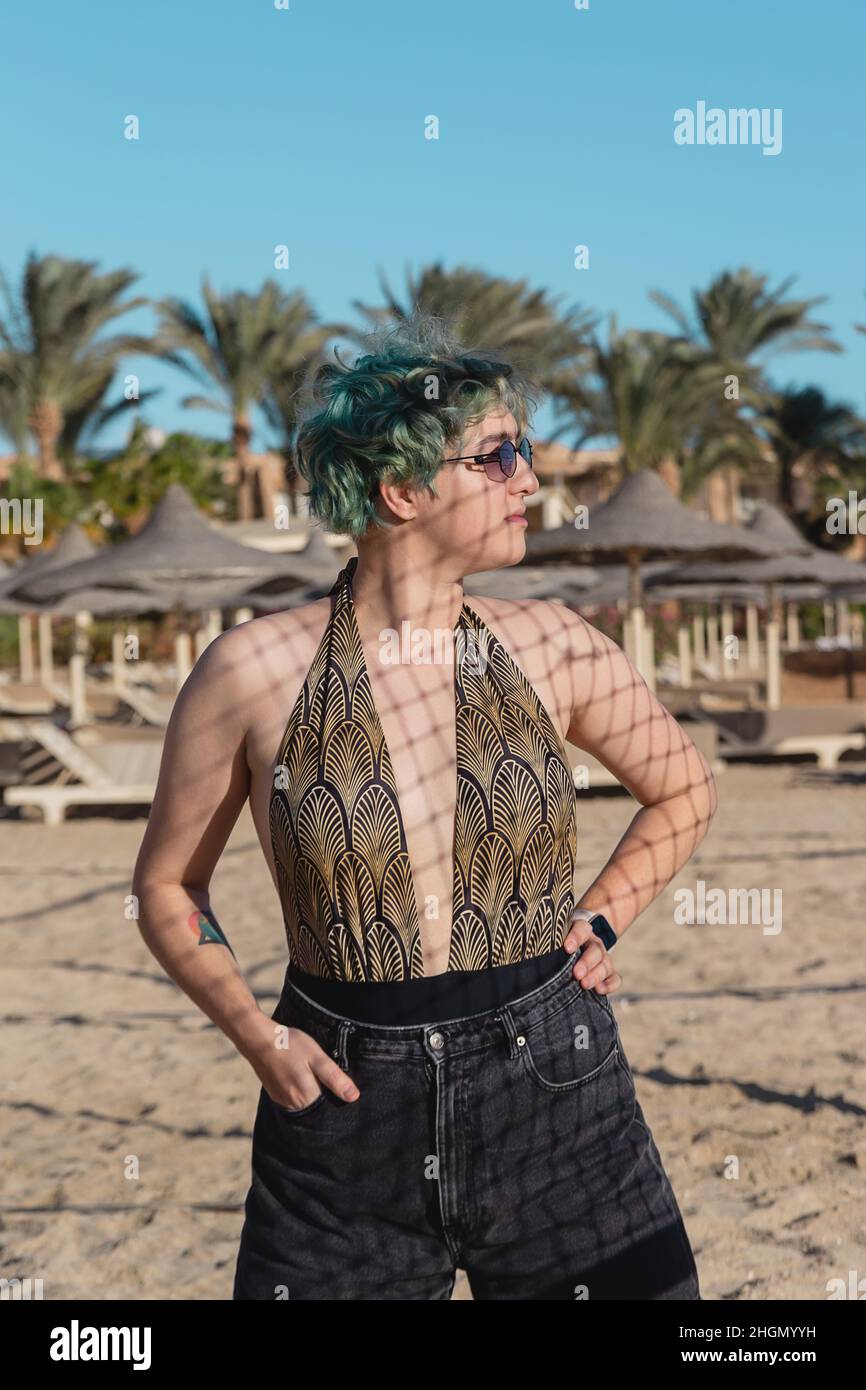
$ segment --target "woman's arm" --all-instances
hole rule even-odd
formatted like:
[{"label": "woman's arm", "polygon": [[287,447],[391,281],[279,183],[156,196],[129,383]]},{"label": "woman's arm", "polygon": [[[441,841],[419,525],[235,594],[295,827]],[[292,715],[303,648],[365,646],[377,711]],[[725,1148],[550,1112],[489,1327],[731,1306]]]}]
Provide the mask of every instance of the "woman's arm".
[{"label": "woman's arm", "polygon": [[620,647],[576,614],[570,613],[567,627],[573,695],[568,741],[587,751],[611,771],[642,805],[602,871],[582,896],[577,906],[603,912],[619,937],[687,862],[705,835],[718,804],[715,781],[707,761],[675,719],[658,700]]},{"label": "woman's arm", "polygon": [[243,639],[232,629],[214,641],[201,656],[176,699],[166,734],[154,801],[133,874],[132,890],[137,900],[139,929],[150,950],[185,993],[214,1021],[250,1061],[265,1040],[265,1027],[274,1028],[258,1007],[209,903],[210,878],[249,793],[249,780],[242,715],[248,706]]},{"label": "woman's arm", "polygon": [[360,1094],[351,1079],[308,1034],[278,1025],[258,1006],[209,901],[210,878],[250,791],[250,773],[246,753],[246,719],[256,706],[264,669],[260,647],[246,624],[220,635],[202,655],[175,702],[167,730],[154,802],[133,875],[133,890],[138,902],[138,925],[144,940],[169,975],[238,1048],[278,1105],[298,1109],[317,1099],[316,1081],[352,1101]]}]

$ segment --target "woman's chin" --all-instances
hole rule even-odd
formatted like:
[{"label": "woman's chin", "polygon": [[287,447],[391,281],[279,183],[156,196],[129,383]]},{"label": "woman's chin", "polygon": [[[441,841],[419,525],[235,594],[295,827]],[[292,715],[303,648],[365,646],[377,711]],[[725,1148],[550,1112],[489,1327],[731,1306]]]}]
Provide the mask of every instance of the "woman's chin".
[{"label": "woman's chin", "polygon": [[509,537],[502,537],[489,533],[483,537],[483,545],[475,547],[470,555],[467,548],[463,560],[463,567],[465,575],[486,573],[517,565],[524,559],[526,552],[525,528],[504,523],[514,534]]}]

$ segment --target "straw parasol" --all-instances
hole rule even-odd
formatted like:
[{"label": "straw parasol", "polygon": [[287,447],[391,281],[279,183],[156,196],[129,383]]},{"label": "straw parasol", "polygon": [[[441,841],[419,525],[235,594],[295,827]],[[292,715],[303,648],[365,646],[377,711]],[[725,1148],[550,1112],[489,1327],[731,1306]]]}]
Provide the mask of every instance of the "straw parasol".
[{"label": "straw parasol", "polygon": [[315,600],[329,593],[339,572],[349,557],[345,541],[336,547],[326,542],[321,527],[312,526],[304,549],[282,553],[283,566],[279,575],[267,576],[233,601],[239,606],[281,608]]},{"label": "straw parasol", "polygon": [[48,574],[52,571],[91,557],[97,554],[97,548],[80,524],[73,522],[66,526],[54,547],[49,549],[41,548],[5,573],[0,580],[0,595],[11,598],[25,585],[40,576]]},{"label": "straw parasol", "polygon": [[165,595],[173,602],[191,608],[205,607],[220,587],[231,594],[267,577],[287,573],[289,557],[245,546],[222,534],[207,522],[182,484],[172,483],[158,503],[141,531],[130,539],[100,551],[97,555],[47,572],[22,585],[23,596],[39,601],[51,600],[60,594],[94,587],[132,589]]},{"label": "straw parasol", "polygon": [[464,587],[467,596],[498,597],[509,599],[559,600],[569,602],[575,589],[583,590],[600,581],[600,576],[596,570],[589,567],[570,564],[535,566],[523,564],[466,576]]},{"label": "straw parasol", "polygon": [[682,565],[655,574],[646,587],[654,589],[677,585],[707,584],[730,585],[738,583],[753,585],[795,584],[822,585],[831,588],[843,586],[863,586],[866,582],[866,566],[813,546],[804,538],[787,516],[771,503],[763,502],[758,505],[754,516],[746,530],[775,548],[776,553],[768,558],[748,560],[735,565],[729,562]]},{"label": "straw parasol", "polygon": [[703,520],[678,501],[657,473],[645,469],[628,476],[608,500],[590,509],[586,528],[567,525],[527,536],[527,558],[533,561],[560,557],[575,561],[580,553],[625,561],[629,571],[628,600],[630,610],[642,606],[641,563],[647,560],[664,560],[692,556],[738,559],[745,557],[765,557],[777,553],[778,546],[743,528]]}]

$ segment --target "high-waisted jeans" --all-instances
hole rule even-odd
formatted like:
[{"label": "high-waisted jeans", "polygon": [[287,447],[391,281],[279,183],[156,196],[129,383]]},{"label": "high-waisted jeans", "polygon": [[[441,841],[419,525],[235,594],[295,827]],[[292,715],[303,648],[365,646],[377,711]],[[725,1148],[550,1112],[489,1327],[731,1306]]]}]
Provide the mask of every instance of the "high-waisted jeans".
[{"label": "high-waisted jeans", "polygon": [[361,1096],[348,1103],[326,1087],[312,1103],[296,1111],[280,1106],[261,1088],[253,1135],[252,1174],[234,1280],[234,1299],[363,1300],[449,1300],[458,1268],[465,1270],[475,1300],[701,1299],[696,1264],[674,1193],[643,1115],[610,1000],[582,987],[572,976],[578,950],[542,985],[493,1009],[457,1019],[401,1026],[366,1023],[332,1012],[307,997],[287,978],[273,1019],[312,1036],[355,1081]]}]

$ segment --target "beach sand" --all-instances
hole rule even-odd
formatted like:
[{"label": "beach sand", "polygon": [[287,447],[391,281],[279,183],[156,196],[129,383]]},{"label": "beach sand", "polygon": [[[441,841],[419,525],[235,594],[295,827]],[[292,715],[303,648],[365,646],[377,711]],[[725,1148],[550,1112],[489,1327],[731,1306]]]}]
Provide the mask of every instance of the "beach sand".
[{"label": "beach sand", "polygon": [[[731,767],[719,776],[720,808],[706,840],[687,867],[627,932],[615,951],[624,986],[612,998],[640,1100],[684,1214],[706,1300],[827,1299],[828,1281],[866,1272],[866,1087],[864,1017],[863,881],[866,864],[866,762],[842,762],[836,774],[821,774],[806,765]],[[123,912],[145,819],[78,816],[55,830],[27,821],[0,821],[0,874],[3,884],[2,1014],[2,1275],[41,1278],[46,1299],[229,1299],[250,1171],[251,1132],[260,1082],[230,1043],[164,974]],[[246,807],[213,878],[212,905],[264,1010],[272,1011],[285,973],[286,947],[277,901]],[[782,931],[770,935],[759,923],[687,926],[674,921],[674,891],[701,881],[719,889],[782,889]],[[637,807],[625,794],[613,792],[581,801],[578,890],[597,874]],[[454,1297],[471,1297],[461,1274]]]}]

